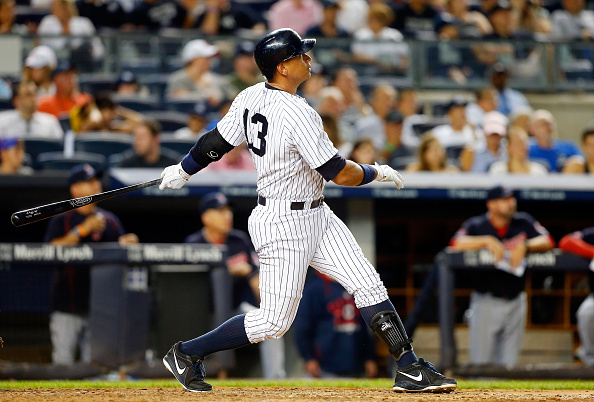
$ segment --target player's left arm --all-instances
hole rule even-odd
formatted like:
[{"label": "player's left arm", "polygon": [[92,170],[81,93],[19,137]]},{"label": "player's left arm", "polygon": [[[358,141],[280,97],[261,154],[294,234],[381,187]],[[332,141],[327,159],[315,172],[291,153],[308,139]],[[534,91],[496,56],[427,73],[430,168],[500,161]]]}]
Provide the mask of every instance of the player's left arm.
[{"label": "player's left arm", "polygon": [[375,166],[355,163],[354,161],[346,160],[344,166],[331,180],[337,184],[345,186],[357,186],[367,184],[374,180],[377,181],[386,182],[393,181],[400,190],[404,185],[404,181],[402,177],[398,172],[387,165],[380,165],[376,163]]}]

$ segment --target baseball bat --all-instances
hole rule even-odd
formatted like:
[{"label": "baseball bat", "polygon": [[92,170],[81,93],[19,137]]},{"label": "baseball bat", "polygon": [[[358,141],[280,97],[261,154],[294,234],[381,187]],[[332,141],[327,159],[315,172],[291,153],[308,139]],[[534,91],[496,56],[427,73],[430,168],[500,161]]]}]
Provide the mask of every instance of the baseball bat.
[{"label": "baseball bat", "polygon": [[24,210],[13,213],[11,217],[11,221],[14,226],[18,227],[52,217],[89,204],[99,202],[117,196],[144,188],[161,184],[162,178],[132,185],[118,189],[108,191],[84,197],[69,199]]}]

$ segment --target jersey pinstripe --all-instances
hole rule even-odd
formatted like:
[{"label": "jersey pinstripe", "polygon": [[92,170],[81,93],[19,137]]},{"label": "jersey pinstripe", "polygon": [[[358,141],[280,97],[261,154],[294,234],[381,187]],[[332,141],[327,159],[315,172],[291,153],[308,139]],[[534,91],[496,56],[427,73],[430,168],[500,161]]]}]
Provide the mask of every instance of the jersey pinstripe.
[{"label": "jersey pinstripe", "polygon": [[226,141],[235,146],[239,145],[245,140],[251,153],[258,176],[257,187],[258,194],[271,199],[302,201],[317,199],[322,196],[325,182],[322,176],[315,169],[328,161],[338,152],[324,131],[320,116],[303,98],[274,88],[265,83],[259,83],[244,90],[235,98],[229,111],[217,125],[218,130]]}]

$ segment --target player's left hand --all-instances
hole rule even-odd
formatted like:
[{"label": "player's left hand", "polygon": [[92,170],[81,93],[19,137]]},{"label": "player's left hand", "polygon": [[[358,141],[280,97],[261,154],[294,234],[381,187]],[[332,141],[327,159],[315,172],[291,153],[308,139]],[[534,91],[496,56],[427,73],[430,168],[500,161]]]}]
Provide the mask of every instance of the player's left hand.
[{"label": "player's left hand", "polygon": [[179,164],[166,167],[161,174],[162,181],[160,185],[159,184],[159,189],[162,190],[166,188],[179,189],[185,185],[191,176],[182,167],[180,162]]},{"label": "player's left hand", "polygon": [[510,260],[509,262],[511,267],[514,269],[518,268],[522,263],[526,255],[526,247],[525,243],[521,242],[515,246],[515,247],[510,250]]},{"label": "player's left hand", "polygon": [[404,186],[404,181],[403,177],[399,173],[399,172],[395,170],[388,165],[380,165],[376,162],[374,166],[377,172],[377,177],[376,175],[375,181],[385,182],[394,181],[398,189],[402,189]]}]

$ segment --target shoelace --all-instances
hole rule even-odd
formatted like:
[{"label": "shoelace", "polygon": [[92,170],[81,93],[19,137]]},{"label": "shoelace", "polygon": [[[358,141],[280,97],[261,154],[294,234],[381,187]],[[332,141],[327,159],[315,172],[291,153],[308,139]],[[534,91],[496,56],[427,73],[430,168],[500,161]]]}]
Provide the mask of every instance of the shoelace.
[{"label": "shoelace", "polygon": [[419,359],[420,364],[426,367],[435,373],[441,375],[434,366],[431,362],[425,361],[423,358]]},{"label": "shoelace", "polygon": [[193,374],[195,378],[199,380],[203,380],[206,375],[205,368],[201,360],[193,360],[193,361],[192,365],[194,369],[194,373]]}]

